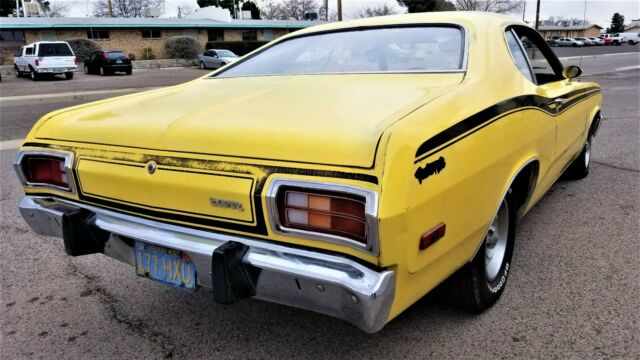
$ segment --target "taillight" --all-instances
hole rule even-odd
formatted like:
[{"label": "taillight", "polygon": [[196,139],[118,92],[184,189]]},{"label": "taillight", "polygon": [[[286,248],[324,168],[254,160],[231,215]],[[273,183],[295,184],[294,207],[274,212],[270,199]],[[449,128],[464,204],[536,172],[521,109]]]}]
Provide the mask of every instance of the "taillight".
[{"label": "taillight", "polygon": [[39,58],[36,58],[35,61],[35,65],[37,66],[41,65],[40,64]]},{"label": "taillight", "polygon": [[22,165],[23,173],[28,183],[43,184],[53,185],[69,189],[69,178],[67,175],[65,165],[65,160],[60,158],[48,157],[31,156],[23,158]]},{"label": "taillight", "polygon": [[74,57],[74,64],[77,65],[78,64],[78,60],[77,57]]},{"label": "taillight", "polygon": [[277,196],[278,212],[280,223],[284,227],[334,235],[345,237],[366,244],[367,234],[367,225],[365,209],[366,199],[360,196],[327,191],[321,191],[293,188],[281,188]]},{"label": "taillight", "polygon": [[108,52],[103,51],[102,54],[102,55],[104,58],[108,58]]}]

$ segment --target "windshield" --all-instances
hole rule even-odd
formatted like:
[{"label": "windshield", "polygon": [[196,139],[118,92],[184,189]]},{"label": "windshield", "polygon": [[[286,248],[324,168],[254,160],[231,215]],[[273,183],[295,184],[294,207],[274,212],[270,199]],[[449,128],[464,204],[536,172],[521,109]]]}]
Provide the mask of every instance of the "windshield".
[{"label": "windshield", "polygon": [[424,26],[420,27],[394,27],[321,33],[307,36],[296,37],[271,46],[251,57],[215,75],[217,77],[339,73],[386,72],[403,72],[456,71],[462,69],[464,46],[462,31],[456,27],[436,26]]},{"label": "windshield", "polygon": [[65,43],[43,43],[39,45],[38,55],[39,57],[56,56],[74,56],[69,46]]},{"label": "windshield", "polygon": [[216,54],[217,53],[219,57],[237,57],[237,55],[232,52],[228,50],[216,50]]}]

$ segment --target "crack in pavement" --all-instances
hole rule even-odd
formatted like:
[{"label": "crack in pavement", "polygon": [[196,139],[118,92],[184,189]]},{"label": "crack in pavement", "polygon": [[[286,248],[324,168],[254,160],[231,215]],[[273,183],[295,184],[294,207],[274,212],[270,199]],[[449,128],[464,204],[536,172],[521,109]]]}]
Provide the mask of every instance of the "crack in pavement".
[{"label": "crack in pavement", "polygon": [[640,172],[640,170],[636,169],[629,168],[621,166],[614,165],[602,162],[592,160],[593,163],[601,165],[607,167],[615,169],[633,172]]},{"label": "crack in pavement", "polygon": [[97,296],[100,301],[106,304],[114,320],[119,324],[123,325],[130,330],[143,338],[148,340],[160,346],[162,350],[162,354],[165,359],[178,357],[173,345],[159,333],[152,330],[145,322],[138,320],[129,318],[120,312],[116,307],[117,299],[105,289],[98,284],[95,277],[81,272],[77,266],[69,261],[67,267],[67,273],[73,275],[77,276],[85,280],[89,289]]}]

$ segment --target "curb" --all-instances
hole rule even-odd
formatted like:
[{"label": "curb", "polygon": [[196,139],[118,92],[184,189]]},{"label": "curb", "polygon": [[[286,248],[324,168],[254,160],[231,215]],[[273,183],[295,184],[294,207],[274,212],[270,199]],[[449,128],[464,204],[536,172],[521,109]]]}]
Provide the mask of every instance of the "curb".
[{"label": "curb", "polygon": [[50,94],[30,95],[16,96],[0,97],[0,106],[10,106],[31,105],[51,103],[54,103],[62,101],[94,101],[108,98],[113,96],[122,95],[151,90],[159,88],[160,87],[145,87],[143,88],[131,88],[107,90],[103,90]]}]

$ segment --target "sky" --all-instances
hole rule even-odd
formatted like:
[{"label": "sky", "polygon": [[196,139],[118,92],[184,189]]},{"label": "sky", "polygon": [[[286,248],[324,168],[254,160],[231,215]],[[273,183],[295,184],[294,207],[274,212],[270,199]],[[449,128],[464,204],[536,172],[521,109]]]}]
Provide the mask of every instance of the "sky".
[{"label": "sky", "polygon": [[[613,13],[618,12],[625,16],[626,23],[640,18],[640,1],[636,0],[586,0],[586,19],[593,23],[598,24],[606,28],[610,23]],[[545,19],[551,16],[582,19],[585,14],[585,0],[541,0],[540,18]],[[380,4],[387,4],[395,8],[399,13],[404,11],[395,0],[342,0],[344,19],[354,18],[356,13],[364,7]],[[55,2],[68,3],[70,8],[66,16],[86,16],[91,13],[91,0],[51,0]],[[197,0],[165,0],[165,17],[176,17],[178,6],[186,5],[197,9]],[[527,0],[524,10],[525,20],[531,22],[535,19],[536,0]],[[330,12],[335,12],[337,0],[329,0],[329,6]],[[522,19],[523,12],[511,15]],[[263,0],[257,0],[259,5]],[[321,5],[322,0],[318,0]]]}]

